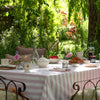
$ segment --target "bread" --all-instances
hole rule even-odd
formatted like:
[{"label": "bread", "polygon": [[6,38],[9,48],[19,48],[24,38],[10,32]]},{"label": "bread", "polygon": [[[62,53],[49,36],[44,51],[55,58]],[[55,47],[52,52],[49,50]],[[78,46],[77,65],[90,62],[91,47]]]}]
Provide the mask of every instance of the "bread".
[{"label": "bread", "polygon": [[72,63],[84,63],[84,60],[80,58],[75,56],[76,57],[74,57],[70,60],[69,61],[70,65]]}]

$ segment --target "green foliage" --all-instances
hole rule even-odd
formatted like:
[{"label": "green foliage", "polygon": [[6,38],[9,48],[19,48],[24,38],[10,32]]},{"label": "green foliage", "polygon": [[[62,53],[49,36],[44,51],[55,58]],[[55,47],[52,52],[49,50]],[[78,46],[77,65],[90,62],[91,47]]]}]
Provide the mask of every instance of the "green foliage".
[{"label": "green foliage", "polygon": [[[0,2],[1,6],[0,7],[8,6],[10,6],[9,5],[14,7],[14,9],[7,13],[9,14],[13,17],[13,21],[12,26],[8,29],[4,31],[0,30],[0,56],[1,58],[4,57],[4,54],[7,53],[14,55],[15,53],[16,46],[21,45],[27,47],[33,47],[33,42],[35,39],[37,47],[38,48],[46,48],[47,50],[47,57],[49,57],[51,55],[57,55],[61,58],[63,58],[64,54],[62,53],[63,49],[63,45],[60,45],[59,48],[58,52],[51,50],[49,52],[49,45],[52,41],[53,44],[58,36],[59,36],[59,40],[68,40],[68,37],[66,33],[68,31],[68,27],[64,27],[62,26],[62,22],[65,16],[61,15],[59,12],[62,8],[63,10],[68,7],[67,2],[68,0],[27,0],[0,0]],[[69,0],[69,12],[70,17],[69,18],[75,19],[75,22],[77,26],[78,24],[78,19],[77,21],[78,13],[76,13],[82,11],[84,16],[87,14],[88,14],[87,7],[84,7],[88,5],[86,1],[88,0],[84,0],[79,2],[79,0]],[[82,48],[82,46],[84,47],[86,43],[87,35],[87,30],[86,28],[84,32],[84,26],[78,26],[80,32],[77,34],[82,36],[78,38],[80,39],[74,38],[78,41],[74,41],[73,39],[73,44],[77,45],[75,46],[77,47],[72,50],[76,49],[77,51],[80,50],[79,44],[80,46],[80,43]],[[71,17],[70,13],[74,15],[74,17]],[[64,7],[63,5],[64,3]],[[76,6],[78,7],[75,7]],[[86,41],[83,41],[84,40]],[[63,55],[60,55],[61,54]]]},{"label": "green foliage", "polygon": [[74,18],[75,22],[76,21],[77,15],[78,12],[82,12],[83,18],[86,19],[86,15],[87,17],[89,13],[88,6],[89,8],[88,0],[69,0],[69,13],[70,11],[69,16],[69,20],[73,14]]},{"label": "green foliage", "polygon": [[[16,46],[19,45],[21,45],[27,47],[33,47],[33,40],[35,40],[38,48],[46,48],[48,51],[48,46],[51,41],[54,42],[56,38],[57,25],[59,25],[59,15],[57,9],[55,9],[54,2],[55,1],[43,0],[7,0],[0,0],[0,4],[1,4],[0,8],[7,6],[12,6],[15,8],[9,12],[8,13],[9,15],[10,13],[12,17],[13,15],[13,22],[11,28],[7,29],[8,30],[2,31],[0,28],[0,34],[6,34],[1,36],[0,37],[0,43],[1,41],[0,48],[0,54],[2,54],[4,58],[4,54],[7,53],[14,55]],[[3,45],[2,43],[3,41]]]},{"label": "green foliage", "polygon": [[67,27],[61,26],[63,27],[59,27],[57,31],[59,34],[59,40],[62,41],[63,40],[67,40],[67,36],[66,32],[68,31]]}]

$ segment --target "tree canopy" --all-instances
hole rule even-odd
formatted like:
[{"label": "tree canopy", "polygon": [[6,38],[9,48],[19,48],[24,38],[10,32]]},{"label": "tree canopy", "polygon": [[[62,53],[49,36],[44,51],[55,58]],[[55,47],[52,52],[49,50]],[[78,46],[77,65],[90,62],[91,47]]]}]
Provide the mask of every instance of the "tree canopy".
[{"label": "tree canopy", "polygon": [[[16,51],[11,51],[10,48],[16,48],[17,45],[22,45],[28,47],[32,47],[35,39],[37,47],[42,48],[46,48],[49,52],[49,44],[54,43],[58,36],[60,38],[59,34],[62,34],[63,37],[68,40],[69,39],[73,39],[73,40],[76,46],[77,43],[76,49],[75,47],[76,50],[81,42],[81,46],[84,46],[84,42],[88,40],[84,39],[87,37],[82,25],[83,25],[83,21],[88,20],[89,20],[89,23],[88,42],[98,43],[99,46],[100,42],[99,40],[100,24],[100,12],[99,14],[100,6],[100,1],[98,0],[0,0],[0,26],[0,45],[2,49],[2,52],[3,54],[5,50],[7,54],[9,51],[14,53]],[[68,25],[73,26],[75,27],[73,28],[69,28]],[[64,29],[63,30],[62,25],[64,25]],[[7,20],[12,19],[9,21]],[[6,20],[6,21],[3,20],[7,19]],[[10,24],[8,23],[11,22]],[[65,13],[64,11],[65,9]],[[4,23],[4,27],[3,25]]]}]

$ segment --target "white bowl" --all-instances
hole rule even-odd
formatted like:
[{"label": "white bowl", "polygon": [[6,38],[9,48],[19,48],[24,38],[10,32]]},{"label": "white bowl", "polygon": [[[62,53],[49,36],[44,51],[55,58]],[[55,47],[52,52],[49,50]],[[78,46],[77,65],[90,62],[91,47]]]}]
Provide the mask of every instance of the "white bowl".
[{"label": "white bowl", "polygon": [[49,62],[53,64],[55,64],[59,62],[61,60],[59,59],[49,59]]}]

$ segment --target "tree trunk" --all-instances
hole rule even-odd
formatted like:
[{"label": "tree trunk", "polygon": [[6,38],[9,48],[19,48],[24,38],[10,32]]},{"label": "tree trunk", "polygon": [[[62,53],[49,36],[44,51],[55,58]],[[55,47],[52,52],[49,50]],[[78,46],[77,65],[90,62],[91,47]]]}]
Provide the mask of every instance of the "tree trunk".
[{"label": "tree trunk", "polygon": [[97,0],[89,0],[89,29],[88,38],[88,42],[93,42],[95,40],[96,36],[96,29],[97,17],[97,13],[95,3]]},{"label": "tree trunk", "polygon": [[91,42],[93,42],[96,40],[100,45],[100,13],[97,9],[97,5],[95,4],[97,0],[89,0],[89,27],[88,40],[89,44]]}]

